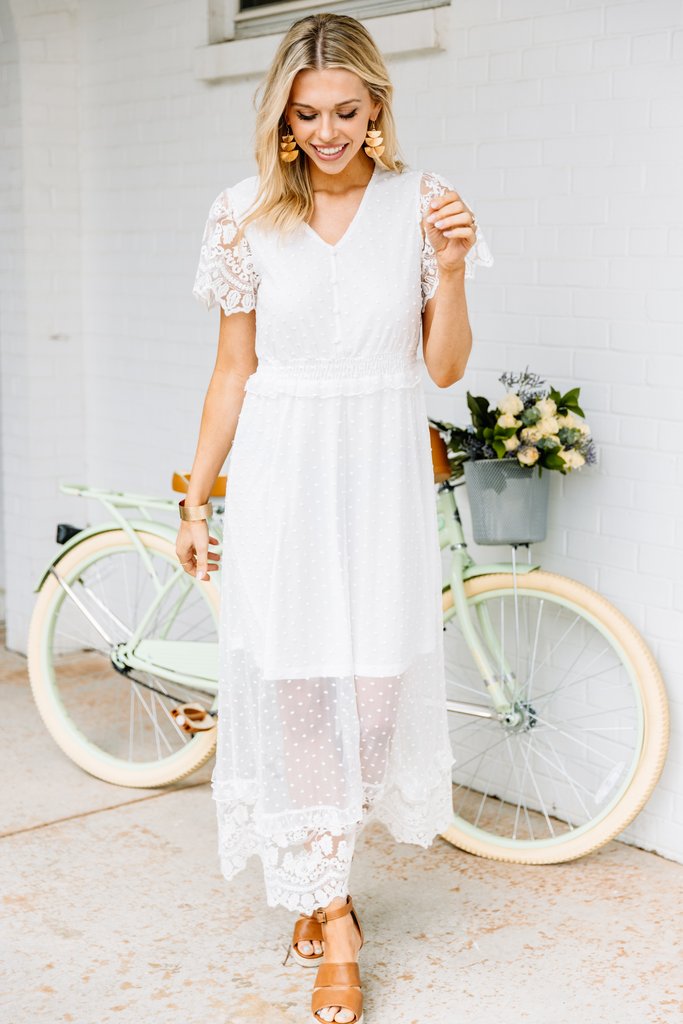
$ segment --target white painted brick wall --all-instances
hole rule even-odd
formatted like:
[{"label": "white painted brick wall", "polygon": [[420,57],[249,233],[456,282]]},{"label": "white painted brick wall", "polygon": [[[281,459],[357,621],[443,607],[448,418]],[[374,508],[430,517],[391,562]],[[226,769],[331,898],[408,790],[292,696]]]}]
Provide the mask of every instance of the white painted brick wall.
[{"label": "white painted brick wall", "polygon": [[[462,61],[454,61],[451,87],[443,97],[447,122],[463,150],[475,149],[475,163],[439,162],[476,210],[496,257],[496,264],[468,285],[475,344],[466,379],[445,393],[430,389],[434,415],[465,423],[465,391],[497,396],[500,370],[532,367],[561,388],[581,384],[583,404],[599,445],[600,463],[572,479],[553,480],[549,537],[532,552],[550,570],[566,573],[600,589],[643,631],[663,671],[671,700],[672,738],[668,763],[652,799],[621,838],[683,860],[681,807],[683,716],[681,653],[683,629],[683,460],[680,443],[681,427],[683,292],[683,188],[680,167],[683,156],[683,41],[681,3],[573,3],[560,0],[503,0],[496,6],[453,6],[452,35],[468,40]],[[460,91],[468,98],[466,116],[458,121]],[[475,554],[504,555],[504,549],[476,549]],[[488,177],[492,168],[501,168],[503,183]],[[475,110],[468,103],[474,89]]]},{"label": "white painted brick wall", "polygon": [[81,267],[80,190],[78,176],[78,26],[73,2],[28,0],[18,4],[0,4],[0,68],[6,89],[2,89],[2,177],[0,243],[3,255],[0,277],[0,333],[2,345],[2,584],[7,592],[7,635],[9,647],[24,651],[36,575],[54,543],[54,523],[68,511],[65,497],[56,491],[59,477],[84,474],[84,441],[83,370],[81,324]]},{"label": "white painted brick wall", "polygon": [[[683,861],[683,669],[683,556],[681,423],[683,207],[680,167],[683,150],[683,27],[679,0],[453,0],[445,53],[392,59],[401,146],[411,166],[437,169],[450,177],[475,209],[497,260],[467,285],[475,346],[465,380],[444,392],[427,382],[430,412],[453,421],[466,421],[465,391],[497,396],[501,371],[529,366],[561,388],[581,384],[583,404],[598,442],[600,463],[568,479],[553,478],[549,538],[532,552],[547,567],[599,588],[644,632],[664,672],[672,705],[672,743],[668,762],[654,796],[622,838]],[[95,0],[81,5],[76,34],[70,2],[34,3],[21,8],[32,17],[19,26],[24,70],[22,98],[2,107],[2,134],[13,145],[14,182],[24,181],[21,203],[12,192],[2,194],[3,252],[29,251],[20,300],[13,284],[19,263],[3,256],[0,319],[3,347],[3,483],[12,647],[22,648],[31,601],[29,585],[53,547],[53,524],[59,517],[81,522],[87,512],[77,500],[57,498],[56,479],[86,479],[93,484],[167,493],[171,471],[190,466],[205,388],[213,365],[218,316],[208,317],[190,295],[203,222],[211,199],[225,185],[252,172],[252,96],[260,77],[206,85],[192,77],[193,48],[206,42],[202,6],[189,1]],[[64,351],[82,386],[83,417],[71,413],[59,444],[50,385]],[[0,48],[3,81],[17,77],[9,42]],[[78,63],[79,107],[73,117],[74,64]],[[29,493],[29,514],[18,527],[16,515]],[[47,342],[49,334],[81,338],[83,342]],[[506,551],[473,547],[473,554],[488,558]],[[80,253],[63,241],[75,232]],[[25,142],[13,124],[20,117]]]}]

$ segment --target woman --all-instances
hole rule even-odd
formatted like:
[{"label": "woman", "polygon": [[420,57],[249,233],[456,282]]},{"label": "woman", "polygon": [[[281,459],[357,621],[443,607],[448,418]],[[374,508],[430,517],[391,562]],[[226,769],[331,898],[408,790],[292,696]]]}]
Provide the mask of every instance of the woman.
[{"label": "woman", "polygon": [[204,516],[212,486],[230,450],[221,582],[218,744],[211,789],[217,805],[220,861],[224,878],[231,879],[254,853],[263,863],[267,902],[299,912],[290,947],[297,963],[319,966],[311,1006],[317,1021],[360,1022],[363,1004],[356,958],[364,937],[348,889],[355,839],[372,812],[398,841],[428,846],[450,821],[452,755],[446,723],[441,613],[441,575],[429,433],[418,354],[421,329],[426,370],[443,388],[462,378],[472,344],[463,283],[477,263],[493,262],[471,212],[447,182],[434,172],[409,171],[398,156],[387,68],[366,29],[352,17],[321,13],[295,21],[284,37],[265,79],[257,114],[256,157],[259,173],[221,191],[209,209],[193,295],[221,311],[217,361],[207,393],[188,495],[177,541],[177,555],[189,573],[206,582],[219,565]]}]

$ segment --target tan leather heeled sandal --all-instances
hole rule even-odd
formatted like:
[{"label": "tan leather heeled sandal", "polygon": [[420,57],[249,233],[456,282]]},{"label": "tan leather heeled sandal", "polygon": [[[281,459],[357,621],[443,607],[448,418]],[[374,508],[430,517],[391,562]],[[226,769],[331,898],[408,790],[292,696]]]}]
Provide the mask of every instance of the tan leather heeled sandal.
[{"label": "tan leather heeled sandal", "polygon": [[[321,1017],[318,1011],[328,1006],[337,1006],[351,1011],[355,1016],[349,1024],[363,1024],[363,1000],[359,967],[356,962],[331,963],[327,962],[319,966],[312,995],[311,1008],[316,1021],[320,1024],[331,1024]],[[359,949],[363,947],[364,939],[363,931],[349,895],[344,906],[327,911],[323,908],[317,908],[313,915],[321,925],[350,913],[359,932],[361,942]]]},{"label": "tan leather heeled sandal", "polygon": [[306,967],[316,967],[324,961],[324,953],[306,955],[297,949],[297,943],[305,941],[313,942],[315,940],[322,942],[322,928],[320,923],[312,916],[301,915],[295,923],[291,942],[285,962],[290,954],[299,965]]}]

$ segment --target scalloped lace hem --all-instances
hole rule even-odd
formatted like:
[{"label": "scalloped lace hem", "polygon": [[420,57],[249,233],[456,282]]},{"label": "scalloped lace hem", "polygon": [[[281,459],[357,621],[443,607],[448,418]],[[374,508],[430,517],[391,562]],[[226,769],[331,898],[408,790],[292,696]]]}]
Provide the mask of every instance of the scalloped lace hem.
[{"label": "scalloped lace hem", "polygon": [[356,839],[366,824],[374,818],[383,824],[395,841],[427,848],[449,826],[452,816],[452,756],[437,757],[429,783],[418,792],[411,786],[364,785],[362,804],[346,808],[318,807],[277,815],[257,815],[253,785],[240,785],[241,794],[227,782],[212,783],[212,793],[217,807],[219,863],[223,877],[228,881],[245,868],[250,858],[257,856],[262,861],[267,903],[270,907],[282,906],[300,914],[309,914],[318,906],[324,906],[337,896],[344,897],[349,891],[349,878]]},{"label": "scalloped lace hem", "polygon": [[240,294],[234,290],[234,286],[228,283],[214,283],[207,272],[203,272],[197,279],[197,282],[192,292],[193,297],[203,304],[208,311],[218,304],[222,308],[226,315],[237,313],[248,313],[256,309],[256,300],[252,293]]}]

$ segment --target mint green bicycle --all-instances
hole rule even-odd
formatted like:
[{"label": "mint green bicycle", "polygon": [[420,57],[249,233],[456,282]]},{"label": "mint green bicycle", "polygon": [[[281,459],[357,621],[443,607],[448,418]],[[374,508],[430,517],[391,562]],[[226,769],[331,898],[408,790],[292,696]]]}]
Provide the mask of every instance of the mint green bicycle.
[{"label": "mint green bicycle", "polygon": [[[443,838],[479,856],[535,864],[567,861],[593,851],[623,831],[645,805],[662,771],[669,740],[668,704],[662,678],[646,643],[629,621],[603,597],[576,581],[541,570],[539,564],[518,564],[514,546],[511,562],[478,566],[468,554],[456,499],[457,488],[441,458],[438,433],[430,426],[435,473],[437,513],[446,577],[442,590],[448,719],[453,748],[453,819]],[[112,784],[134,787],[164,787],[193,773],[214,754],[216,740],[220,571],[200,582],[182,571],[176,557],[177,507],[175,500],[62,484],[61,491],[101,501],[111,519],[83,529],[59,524],[60,547],[39,580],[29,639],[29,673],[34,696],[45,725],[62,750],[84,770]],[[210,533],[221,541],[226,477],[218,478]],[[175,489],[186,492],[187,478],[175,473]]]}]

